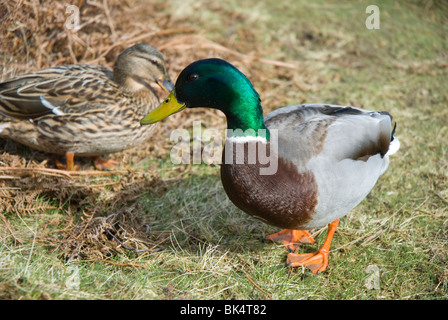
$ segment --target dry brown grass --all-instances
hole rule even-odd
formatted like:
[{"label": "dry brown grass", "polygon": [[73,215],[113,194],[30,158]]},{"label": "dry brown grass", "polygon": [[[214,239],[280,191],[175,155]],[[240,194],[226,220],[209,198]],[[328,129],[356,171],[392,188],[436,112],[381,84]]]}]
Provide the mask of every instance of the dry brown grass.
[{"label": "dry brown grass", "polygon": [[[132,206],[132,202],[158,182],[151,172],[136,172],[128,168],[129,164],[137,162],[151,153],[153,157],[165,156],[166,150],[161,142],[167,138],[161,133],[162,127],[155,134],[156,143],[143,146],[114,156],[124,164],[122,169],[109,172],[91,171],[88,163],[84,163],[83,172],[69,173],[55,169],[52,155],[30,150],[23,150],[22,146],[6,140],[0,141],[1,154],[0,173],[0,208],[2,212],[14,212],[20,215],[36,214],[51,210],[63,209],[70,215],[82,209],[81,221],[63,220],[64,240],[59,247],[67,258],[73,258],[79,255],[88,259],[110,253],[111,248],[131,246],[138,249],[140,242],[150,247],[146,233],[141,231],[142,224],[126,205]],[[67,17],[64,4],[52,1],[7,1],[0,4],[0,57],[2,73],[1,79],[5,80],[17,74],[61,64],[81,63],[86,64],[101,64],[111,68],[118,53],[125,48],[139,42],[147,42],[159,48],[177,36],[193,32],[192,28],[174,26],[167,15],[159,13],[165,8],[162,4],[147,6],[144,2],[100,1],[79,1],[81,22],[81,28],[75,32],[64,27]],[[171,52],[165,52],[172,77],[182,66]],[[145,23],[147,19],[154,20],[151,24]],[[4,222],[8,222],[2,214]]]},{"label": "dry brown grass", "polygon": [[[1,81],[22,73],[61,64],[99,64],[112,68],[116,56],[124,49],[138,42],[145,42],[159,48],[165,54],[170,75],[174,79],[185,66],[195,60],[212,56],[230,60],[250,76],[256,74],[260,82],[268,83],[268,78],[263,79],[262,65],[273,67],[280,77],[288,76],[289,70],[301,69],[296,64],[261,58],[255,53],[248,55],[233,49],[231,43],[219,44],[204,37],[200,31],[166,13],[169,4],[157,2],[150,4],[142,0],[79,1],[81,23],[78,31],[69,30],[65,26],[68,16],[65,12],[65,4],[49,0],[37,1],[8,1],[0,3],[0,47]],[[162,126],[158,126],[150,143],[112,156],[123,164],[122,169],[109,172],[92,171],[89,162],[80,160],[84,171],[69,173],[55,169],[54,160],[55,156],[27,149],[9,140],[0,140],[0,211],[5,212],[14,212],[19,215],[37,214],[50,210],[64,210],[69,214],[82,211],[81,221],[70,219],[63,222],[65,238],[60,248],[69,259],[80,256],[87,259],[98,259],[102,255],[109,256],[112,249],[118,251],[127,245],[138,250],[142,244],[148,249],[165,241],[156,235],[155,239],[149,240],[146,232],[141,232],[142,223],[128,206],[132,206],[136,199],[159,182],[150,169],[146,174],[130,169],[130,165],[135,164],[146,158],[160,159],[167,156],[168,132],[176,128],[189,128],[193,121],[206,118],[205,125],[216,128],[225,128],[224,117],[217,112],[206,110],[188,110],[189,116],[175,115]],[[268,104],[279,96],[266,86],[263,97]],[[249,30],[238,35],[249,40],[253,37]]]}]

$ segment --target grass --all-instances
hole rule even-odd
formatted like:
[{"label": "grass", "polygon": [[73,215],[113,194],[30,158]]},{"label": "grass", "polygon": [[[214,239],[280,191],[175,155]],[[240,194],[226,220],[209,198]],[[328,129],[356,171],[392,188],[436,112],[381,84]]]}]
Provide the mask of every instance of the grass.
[{"label": "grass", "polygon": [[[307,102],[322,102],[351,105],[391,112],[398,124],[396,134],[401,142],[401,150],[392,157],[390,166],[366,199],[341,221],[331,248],[329,269],[321,275],[313,276],[309,271],[284,268],[286,250],[279,245],[264,243],[263,238],[277,229],[253,219],[240,211],[228,200],[220,183],[219,168],[205,165],[173,166],[169,160],[169,133],[163,131],[167,152],[159,154],[152,152],[127,166],[142,176],[140,180],[133,180],[125,174],[116,174],[112,180],[122,184],[119,197],[116,185],[111,184],[99,190],[87,186],[105,182],[102,177],[82,182],[71,196],[52,190],[37,194],[35,200],[23,205],[43,208],[27,215],[12,209],[3,210],[0,221],[0,299],[202,299],[448,299],[448,213],[447,112],[448,54],[446,7],[439,1],[380,2],[381,30],[369,30],[364,27],[366,2],[306,1],[285,2],[281,1],[188,1],[172,1],[157,12],[183,26],[194,26],[197,34],[248,56],[229,55],[228,60],[241,66],[260,93],[266,113],[284,105]],[[148,226],[150,234],[161,234],[163,251],[138,253],[123,249],[114,239],[103,236],[102,245],[91,250],[92,254],[81,254],[86,248],[77,247],[80,254],[69,259],[62,253],[68,232],[84,228],[92,211],[99,219],[115,214],[120,210],[127,210],[138,218],[135,227]],[[297,64],[297,69],[282,68],[258,61],[245,62],[249,55]],[[371,274],[369,265],[379,269],[379,289],[367,289]],[[129,246],[143,243],[125,236],[126,220],[119,220],[120,237]],[[319,245],[323,243],[327,231],[313,230]],[[150,183],[146,174],[154,170],[157,183]],[[300,247],[300,252],[312,252],[318,245]],[[193,49],[194,55],[207,55],[206,49]],[[134,197],[124,198],[136,184]],[[84,196],[96,198],[94,202],[82,202]],[[181,67],[171,70],[174,79]]]}]

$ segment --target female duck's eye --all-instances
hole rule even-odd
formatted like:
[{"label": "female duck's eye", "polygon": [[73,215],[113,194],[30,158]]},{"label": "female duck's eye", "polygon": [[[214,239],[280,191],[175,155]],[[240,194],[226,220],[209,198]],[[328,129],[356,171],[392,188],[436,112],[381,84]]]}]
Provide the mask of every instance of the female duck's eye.
[{"label": "female duck's eye", "polygon": [[189,75],[189,79],[190,81],[194,81],[198,79],[199,77],[199,75],[194,73]]}]

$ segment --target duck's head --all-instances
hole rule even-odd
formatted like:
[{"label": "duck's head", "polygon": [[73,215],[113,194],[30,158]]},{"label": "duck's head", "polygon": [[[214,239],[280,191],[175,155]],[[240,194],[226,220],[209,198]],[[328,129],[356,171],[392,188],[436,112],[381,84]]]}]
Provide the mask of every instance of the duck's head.
[{"label": "duck's head", "polygon": [[163,89],[169,92],[173,89],[174,85],[170,78],[166,69],[165,60],[163,54],[156,48],[146,44],[140,43],[126,49],[122,52],[118,56],[114,66],[114,79],[120,87],[127,91],[136,91],[145,87],[152,88],[149,86],[153,83],[158,85]]},{"label": "duck's head", "polygon": [[263,122],[263,114],[259,96],[246,76],[230,63],[220,59],[206,59],[194,62],[185,68],[180,74],[177,80],[174,88],[162,104],[141,120],[141,125],[151,124],[162,120],[170,115],[187,108],[205,107],[217,109],[223,112],[226,116],[229,129],[241,129],[245,132],[248,128],[257,131],[260,129],[266,129]]}]

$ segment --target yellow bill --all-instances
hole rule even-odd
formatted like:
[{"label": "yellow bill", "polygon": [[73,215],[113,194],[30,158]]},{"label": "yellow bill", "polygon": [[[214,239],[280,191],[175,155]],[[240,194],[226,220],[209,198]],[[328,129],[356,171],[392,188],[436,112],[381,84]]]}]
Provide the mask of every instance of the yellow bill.
[{"label": "yellow bill", "polygon": [[141,125],[146,125],[155,123],[162,120],[167,117],[182,110],[186,108],[186,105],[178,102],[175,96],[174,90],[173,89],[167,98],[166,98],[164,102],[160,104],[160,106],[155,109],[146,116],[140,121]]}]

